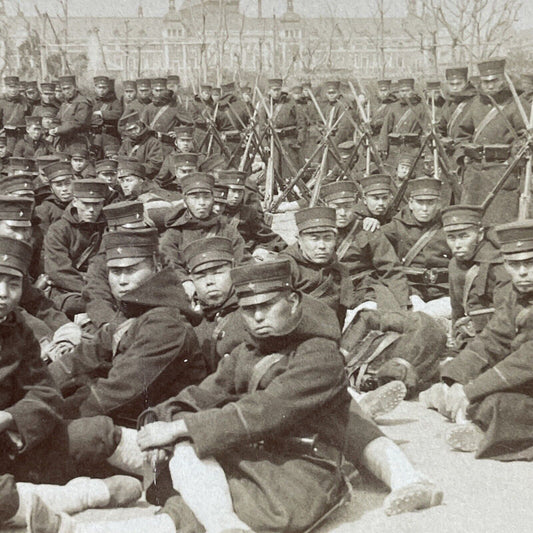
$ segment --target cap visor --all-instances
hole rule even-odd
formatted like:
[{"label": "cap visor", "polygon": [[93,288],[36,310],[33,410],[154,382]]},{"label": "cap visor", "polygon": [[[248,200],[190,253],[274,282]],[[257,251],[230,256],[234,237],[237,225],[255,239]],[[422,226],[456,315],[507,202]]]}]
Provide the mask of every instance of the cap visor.
[{"label": "cap visor", "polygon": [[145,256],[143,257],[129,257],[119,258],[107,259],[106,263],[108,267],[129,267],[138,264],[149,258]]},{"label": "cap visor", "polygon": [[211,260],[204,263],[199,264],[192,267],[191,272],[194,274],[199,273],[214,267],[223,265],[227,265],[232,263],[231,259],[228,260],[222,259],[218,260]]},{"label": "cap visor", "polygon": [[416,194],[411,194],[411,198],[415,198],[424,200],[429,200],[442,197],[438,194],[427,194],[429,193],[418,194],[414,193]]},{"label": "cap visor", "polygon": [[22,278],[25,274],[23,272],[17,269],[13,268],[0,264],[0,273],[14,276]]},{"label": "cap visor", "polygon": [[5,221],[9,226],[14,227],[32,227],[32,225],[31,221],[27,220],[5,220]]},{"label": "cap visor", "polygon": [[458,231],[473,228],[479,228],[480,226],[479,224],[471,223],[462,223],[458,224],[454,224],[442,226],[445,232],[450,231]]},{"label": "cap visor", "polygon": [[512,261],[520,261],[527,260],[533,258],[533,250],[516,252],[506,252],[504,248],[502,246],[502,253],[504,257],[504,259]]},{"label": "cap visor", "polygon": [[254,294],[247,294],[243,296],[240,296],[237,294],[239,306],[245,306],[256,305],[264,303],[274,299],[285,291],[278,290],[264,293]]}]

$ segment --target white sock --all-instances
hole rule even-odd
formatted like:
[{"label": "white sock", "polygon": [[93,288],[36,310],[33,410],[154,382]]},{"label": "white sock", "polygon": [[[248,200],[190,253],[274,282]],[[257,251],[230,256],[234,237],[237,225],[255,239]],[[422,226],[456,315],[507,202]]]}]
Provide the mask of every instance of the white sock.
[{"label": "white sock", "polygon": [[143,475],[143,470],[144,458],[142,453],[137,444],[137,431],[133,429],[121,427],[121,439],[115,451],[107,460],[108,464],[117,467],[126,472],[138,475]]}]

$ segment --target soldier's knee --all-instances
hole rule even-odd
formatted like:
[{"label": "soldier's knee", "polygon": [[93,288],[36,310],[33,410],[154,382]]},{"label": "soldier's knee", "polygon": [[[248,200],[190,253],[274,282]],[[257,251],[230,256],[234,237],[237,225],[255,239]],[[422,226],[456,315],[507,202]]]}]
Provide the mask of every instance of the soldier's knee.
[{"label": "soldier's knee", "polygon": [[110,417],[104,416],[97,416],[73,420],[68,425],[69,449],[69,454],[77,463],[87,463],[92,464],[101,462],[113,454],[121,438],[121,431],[119,427],[115,426],[113,421]]}]

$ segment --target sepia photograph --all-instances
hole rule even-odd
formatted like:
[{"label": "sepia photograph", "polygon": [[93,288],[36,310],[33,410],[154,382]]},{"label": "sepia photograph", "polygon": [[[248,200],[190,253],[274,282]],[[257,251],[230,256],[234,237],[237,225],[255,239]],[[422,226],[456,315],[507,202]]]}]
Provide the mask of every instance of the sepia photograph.
[{"label": "sepia photograph", "polygon": [[527,0],[0,0],[0,533],[529,533],[533,526],[533,1]]}]

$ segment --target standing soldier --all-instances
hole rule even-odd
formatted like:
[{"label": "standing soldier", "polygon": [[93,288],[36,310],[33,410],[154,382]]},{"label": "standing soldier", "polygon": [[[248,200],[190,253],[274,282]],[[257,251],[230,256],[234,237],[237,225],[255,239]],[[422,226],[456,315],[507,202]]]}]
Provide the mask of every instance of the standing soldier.
[{"label": "standing soldier", "polygon": [[118,122],[123,112],[122,104],[115,94],[114,81],[106,76],[98,76],[94,78],[95,92],[95,97],[93,103],[93,111],[91,124],[91,128],[94,135],[92,144],[100,148],[100,152],[99,156],[103,156],[105,149],[108,145],[119,146]]},{"label": "standing soldier", "polygon": [[440,136],[448,154],[453,154],[459,133],[459,125],[465,116],[469,109],[477,92],[475,88],[468,80],[468,67],[459,66],[446,69],[447,92],[446,97],[446,101],[443,106],[440,120],[438,126],[438,132]]},{"label": "standing soldier", "polygon": [[383,79],[377,81],[377,95],[378,105],[373,111],[371,118],[371,127],[373,137],[378,137],[385,118],[392,104],[398,100],[397,96],[391,91],[392,81],[387,79]]},{"label": "standing soldier", "polygon": [[8,76],[3,79],[6,87],[6,94],[0,100],[0,124],[3,128],[6,135],[8,152],[12,154],[17,141],[23,137],[24,133],[24,124],[25,116],[30,115],[30,108],[24,96],[21,94],[19,80],[18,76]]},{"label": "standing soldier", "polygon": [[[300,150],[305,140],[305,119],[299,112],[296,104],[286,92],[282,91],[283,79],[274,78],[268,80],[269,90],[269,97],[265,103],[268,110],[268,115],[265,107],[261,107],[258,114],[258,121],[261,133],[268,127],[273,127],[277,136],[280,140],[283,148],[295,169],[300,168]],[[283,179],[291,178],[292,173],[286,160],[282,153],[276,148],[273,155],[274,164]]]},{"label": "standing soldier", "polygon": [[420,97],[414,90],[414,78],[398,80],[398,101],[391,105],[386,115],[380,132],[379,143],[379,148],[390,167],[394,169],[400,156],[405,153],[416,155],[421,143],[421,136],[427,121],[425,109]]},{"label": "standing soldier", "polygon": [[41,100],[39,104],[33,110],[33,115],[42,117],[46,116],[50,116],[48,111],[53,111],[53,116],[57,115],[60,106],[59,102],[55,99],[55,84],[53,83],[42,82],[40,86],[41,92]]},{"label": "standing soldier", "polygon": [[152,95],[151,80],[144,78],[142,79],[138,79],[136,83],[137,89],[137,100],[143,107],[142,111],[147,105],[151,103],[152,99]]},{"label": "standing soldier", "polygon": [[135,80],[125,80],[122,85],[123,89],[122,104],[123,114],[127,114],[130,112],[135,111],[142,112],[143,106],[137,98],[137,84]]},{"label": "standing soldier", "polygon": [[90,100],[78,91],[75,76],[64,76],[60,78],[61,89],[63,96],[63,101],[58,113],[58,117],[61,122],[60,126],[53,128],[49,131],[50,135],[59,137],[63,146],[67,147],[71,144],[77,142],[83,142],[88,145],[88,140],[91,122],[92,112],[92,104]]},{"label": "standing soldier", "polygon": [[152,179],[156,176],[160,169],[163,161],[163,148],[155,133],[145,125],[137,112],[133,112],[128,115],[124,116],[120,120],[119,126],[123,134],[123,140],[120,148],[117,154],[130,158],[134,158],[146,167],[146,177]]},{"label": "standing soldier", "polygon": [[38,85],[36,80],[33,80],[26,83],[25,95],[28,103],[31,107],[32,113],[35,108],[40,105],[41,101],[41,96]]},{"label": "standing soldier", "polygon": [[[458,125],[458,140],[460,144],[456,153],[456,159],[459,166],[464,167],[463,192],[460,203],[477,205],[481,205],[504,172],[512,159],[513,148],[520,142],[519,137],[526,128],[505,78],[505,59],[496,58],[479,63],[481,85],[479,94],[475,96],[468,110]],[[520,184],[518,173],[515,172],[496,196],[485,214],[485,222],[502,222],[514,220],[517,216]],[[520,99],[528,117],[530,106],[525,99]]]}]

